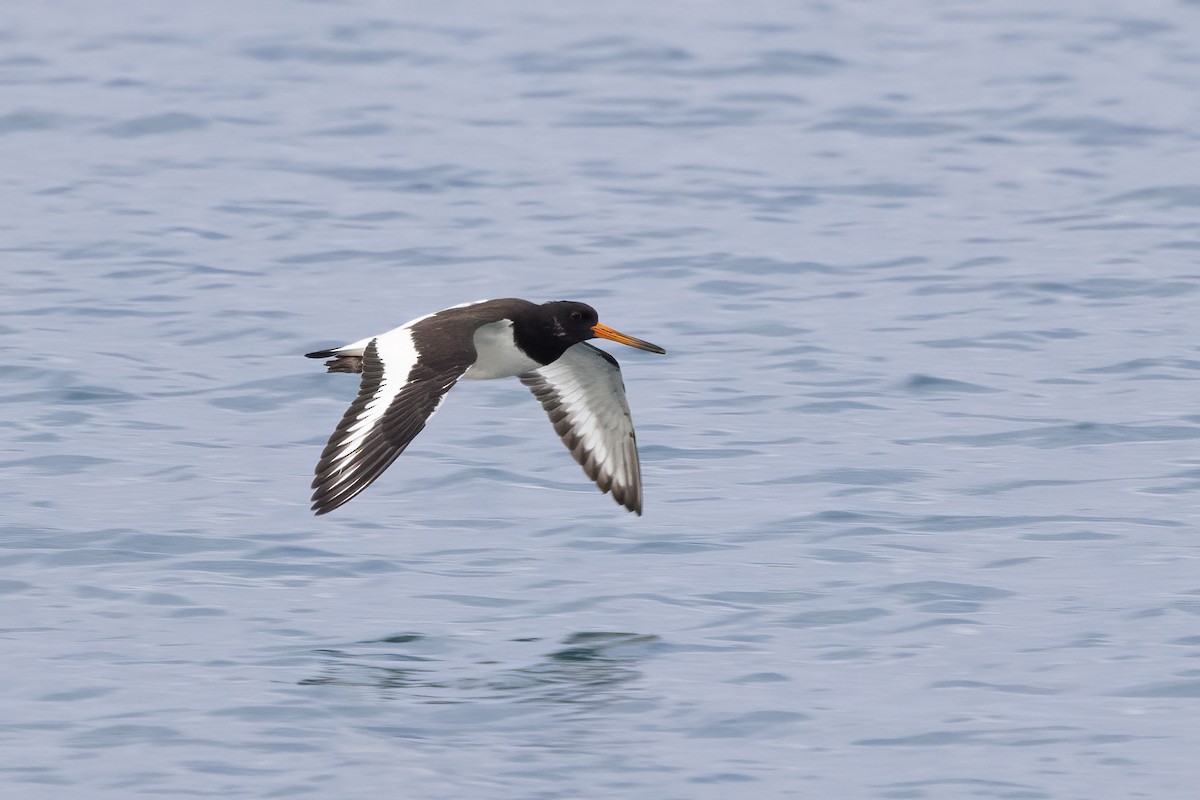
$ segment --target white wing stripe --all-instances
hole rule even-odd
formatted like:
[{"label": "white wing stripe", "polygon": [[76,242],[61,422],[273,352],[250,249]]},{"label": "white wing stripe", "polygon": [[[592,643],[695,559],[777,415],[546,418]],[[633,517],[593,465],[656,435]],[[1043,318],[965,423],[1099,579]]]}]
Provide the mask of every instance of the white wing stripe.
[{"label": "white wing stripe", "polygon": [[340,463],[338,469],[343,470],[334,483],[343,481],[352,475],[355,470],[345,470],[345,464],[361,450],[370,432],[377,426],[406,381],[419,356],[410,330],[406,326],[395,329],[374,339],[378,359],[383,367],[383,376],[377,391],[358,417],[356,422],[346,430],[334,459]]},{"label": "white wing stripe", "polygon": [[[420,317],[383,334],[332,349],[331,353],[339,357],[330,365],[330,371],[362,373],[358,395],[342,417],[320,456],[313,481],[312,509],[320,516],[342,505],[371,485],[412,442],[443,402],[446,393],[478,360],[473,334],[482,319],[484,328],[495,324],[531,304],[511,299],[466,303]],[[509,375],[536,366],[538,362],[526,358]],[[460,313],[480,305],[478,313]],[[511,350],[512,336],[510,332],[506,343]]]}]

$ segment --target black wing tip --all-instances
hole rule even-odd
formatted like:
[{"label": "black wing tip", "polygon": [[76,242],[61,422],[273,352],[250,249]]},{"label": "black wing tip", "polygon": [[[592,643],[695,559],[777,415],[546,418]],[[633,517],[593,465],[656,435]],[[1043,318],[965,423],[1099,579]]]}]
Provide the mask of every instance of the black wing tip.
[{"label": "black wing tip", "polygon": [[643,513],[643,496],[640,485],[626,485],[611,483],[607,488],[601,484],[600,478],[589,475],[602,493],[607,494],[619,505],[629,512],[641,517]]},{"label": "black wing tip", "polygon": [[353,493],[348,496],[344,495],[321,495],[320,491],[313,495],[310,507],[315,516],[322,516],[331,512],[339,508],[344,505],[359,494],[362,490],[360,487],[359,491]]},{"label": "black wing tip", "polygon": [[336,502],[331,502],[331,498],[327,496],[320,496],[319,492],[313,495],[310,507],[315,516],[321,516],[327,514],[342,505],[346,501]]},{"label": "black wing tip", "polygon": [[310,507],[316,516],[321,516],[329,513],[346,504],[363,492],[392,461],[388,461],[386,465],[372,478],[363,482],[360,477],[357,484],[352,480],[349,486],[332,486],[324,482],[319,478],[313,481]]},{"label": "black wing tip", "polygon": [[304,354],[306,358],[328,358],[335,355],[335,351],[332,349],[328,349],[324,350],[315,351]]}]

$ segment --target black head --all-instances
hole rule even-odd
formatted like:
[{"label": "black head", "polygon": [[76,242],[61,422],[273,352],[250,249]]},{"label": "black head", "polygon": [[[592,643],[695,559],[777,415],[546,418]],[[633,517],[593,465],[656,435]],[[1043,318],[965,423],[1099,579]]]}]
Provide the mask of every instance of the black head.
[{"label": "black head", "polygon": [[598,324],[598,315],[594,309],[583,303],[564,301],[557,301],[542,304],[529,310],[533,312],[514,317],[514,335],[517,345],[530,357],[542,364],[549,364],[557,360],[570,347],[595,336],[592,328]]},{"label": "black head", "polygon": [[546,329],[548,334],[570,346],[597,336],[592,329],[599,323],[598,314],[595,309],[584,303],[572,301],[553,301],[542,304],[541,308],[546,314]]},{"label": "black head", "polygon": [[667,353],[664,349],[658,346],[615,330],[599,322],[597,312],[590,306],[584,303],[569,301],[556,301],[543,304],[542,308],[548,312],[553,321],[552,326],[556,337],[573,344],[597,337],[607,339],[640,349],[661,354]]},{"label": "black head", "polygon": [[537,307],[538,313],[516,321],[514,334],[517,344],[527,355],[543,364],[549,364],[561,357],[566,350],[574,345],[596,337],[605,338],[640,349],[661,354],[667,352],[660,347],[619,332],[600,323],[595,309],[584,303],[572,301],[554,301],[545,303]]}]

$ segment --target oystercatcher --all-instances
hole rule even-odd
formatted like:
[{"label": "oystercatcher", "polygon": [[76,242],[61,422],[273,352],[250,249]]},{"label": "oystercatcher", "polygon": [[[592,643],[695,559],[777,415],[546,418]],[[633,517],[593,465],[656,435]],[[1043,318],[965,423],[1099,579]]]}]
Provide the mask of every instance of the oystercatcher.
[{"label": "oystercatcher", "polygon": [[338,347],[305,354],[310,358],[327,358],[328,372],[362,373],[359,393],[335,429],[316,466],[311,508],[320,516],[350,501],[379,477],[405,449],[443,402],[447,391],[460,379],[492,379],[517,376],[542,404],[560,438],[597,487],[633,513],[642,514],[642,488],[636,440],[618,363],[612,356],[586,342],[596,336],[663,355],[665,349],[602,325],[594,308],[581,302],[559,301],[537,304],[509,297],[464,304],[415,319],[385,333]]}]

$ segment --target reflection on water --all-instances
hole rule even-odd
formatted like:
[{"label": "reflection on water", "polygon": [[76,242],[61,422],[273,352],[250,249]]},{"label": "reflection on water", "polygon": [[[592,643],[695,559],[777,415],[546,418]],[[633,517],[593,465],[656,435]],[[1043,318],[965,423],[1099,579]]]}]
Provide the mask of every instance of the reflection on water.
[{"label": "reflection on water", "polygon": [[[523,667],[507,667],[494,660],[482,660],[469,665],[420,654],[425,637],[417,634],[394,635],[374,642],[360,643],[360,650],[319,650],[325,662],[322,676],[301,680],[300,685],[330,685],[376,688],[383,699],[401,697],[434,703],[470,703],[492,701],[598,706],[628,696],[622,689],[639,679],[638,663],[652,656],[660,638],[652,635],[604,632],[579,632],[563,638],[561,648],[544,654],[535,662]],[[403,652],[398,645],[412,645],[413,652]],[[539,639],[525,639],[522,643],[534,645]]]}]

